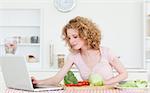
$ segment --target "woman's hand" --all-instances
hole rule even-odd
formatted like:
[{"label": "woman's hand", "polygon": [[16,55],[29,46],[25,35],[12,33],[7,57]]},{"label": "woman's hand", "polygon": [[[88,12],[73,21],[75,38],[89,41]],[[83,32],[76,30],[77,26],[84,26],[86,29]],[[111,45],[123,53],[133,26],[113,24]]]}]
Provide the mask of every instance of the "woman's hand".
[{"label": "woman's hand", "polygon": [[113,87],[119,84],[117,83],[113,83],[113,84],[106,80],[104,81],[103,82],[104,86],[109,87]]},{"label": "woman's hand", "polygon": [[34,77],[32,76],[31,78],[33,86],[34,85],[40,84],[40,80],[38,80]]},{"label": "woman's hand", "polygon": [[105,85],[114,85],[116,83],[113,83],[108,80],[104,80],[103,83]]},{"label": "woman's hand", "polygon": [[104,85],[108,85],[109,84],[105,79],[103,82]]},{"label": "woman's hand", "polygon": [[53,77],[47,78],[49,79],[38,80],[34,77],[33,76],[31,77],[33,86],[36,86],[34,87],[41,85],[58,85],[57,80],[57,78]]}]

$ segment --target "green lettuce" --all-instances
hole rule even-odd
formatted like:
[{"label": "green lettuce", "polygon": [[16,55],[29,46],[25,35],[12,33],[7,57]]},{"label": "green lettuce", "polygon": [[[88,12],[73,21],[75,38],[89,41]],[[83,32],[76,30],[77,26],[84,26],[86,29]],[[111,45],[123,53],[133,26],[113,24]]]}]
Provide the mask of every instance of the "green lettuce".
[{"label": "green lettuce", "polygon": [[120,86],[123,87],[137,88],[144,88],[148,87],[148,82],[144,80],[134,80],[132,81],[127,81],[123,83],[120,83]]},{"label": "green lettuce", "polygon": [[90,83],[90,86],[103,86],[103,81],[102,77],[98,74],[92,74],[88,77],[90,78],[88,79]]}]

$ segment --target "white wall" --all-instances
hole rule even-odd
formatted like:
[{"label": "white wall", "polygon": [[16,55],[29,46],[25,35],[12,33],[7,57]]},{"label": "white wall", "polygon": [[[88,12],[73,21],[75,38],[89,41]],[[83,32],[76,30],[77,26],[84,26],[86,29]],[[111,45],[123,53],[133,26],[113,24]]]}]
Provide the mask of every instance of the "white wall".
[{"label": "white wall", "polygon": [[43,40],[42,40],[45,45],[43,48],[45,59],[44,58],[45,63],[44,65],[48,67],[49,63],[49,51],[46,51],[49,49],[49,45],[50,43],[54,43],[55,47],[55,58],[54,63],[57,64],[56,55],[59,53],[63,53],[67,55],[69,51],[60,37],[62,28],[68,21],[76,16],[83,16],[91,18],[98,25],[102,31],[102,45],[106,46],[112,49],[115,53],[116,55],[121,57],[121,60],[126,67],[131,68],[139,68],[143,67],[144,63],[143,58],[143,39],[142,18],[142,8],[143,0],[77,0],[77,5],[71,12],[65,13],[60,12],[56,10],[53,4],[53,0],[0,0],[0,7],[7,6],[14,4],[15,5],[16,4],[21,6],[26,4],[30,6],[32,5],[30,4],[40,4],[46,7],[44,10],[43,26],[44,24]]},{"label": "white wall", "polygon": [[[103,45],[112,49],[112,50],[116,55],[121,57],[120,59],[127,68],[141,68],[144,66],[143,57],[144,59],[143,52],[143,28],[142,19],[143,17],[142,12],[143,14],[142,5],[142,1],[138,0],[132,0],[126,1],[120,0],[122,1],[110,0],[105,1],[103,0],[96,0],[92,1],[88,0],[89,1],[83,0],[78,1],[77,5],[74,10],[68,13],[62,13],[51,7],[49,9],[49,15],[47,19],[49,19],[49,24],[48,22],[50,33],[50,39],[54,42],[58,42],[54,44],[56,45],[55,49],[55,53],[63,53],[67,54],[68,53],[63,41],[62,42],[60,37],[62,28],[65,24],[67,22],[71,19],[78,15],[81,16],[89,17],[91,19],[98,25],[101,30],[102,28],[102,45]],[[49,4],[52,5],[52,2]]]},{"label": "white wall", "polygon": [[39,3],[45,7],[44,11],[44,15],[45,15],[43,19],[44,20],[43,25],[44,25],[43,40],[42,40],[45,45],[43,48],[45,55],[44,55],[46,59],[44,60],[49,66],[49,54],[47,50],[49,49],[49,44],[53,42],[55,47],[55,58],[54,62],[56,65],[56,55],[60,53],[63,53],[67,55],[69,51],[68,50],[61,38],[61,34],[62,28],[68,21],[76,16],[83,16],[88,17],[94,21],[99,27],[102,31],[102,45],[103,45],[112,49],[112,50],[116,55],[121,57],[120,59],[127,68],[143,68],[144,66],[143,45],[143,22],[142,24],[143,12],[142,8],[143,6],[143,0],[77,0],[77,5],[71,12],[65,13],[60,12],[56,10],[53,4],[53,0],[5,0],[1,0],[1,7],[5,5],[5,3],[9,4],[18,3],[22,4],[35,3]]}]

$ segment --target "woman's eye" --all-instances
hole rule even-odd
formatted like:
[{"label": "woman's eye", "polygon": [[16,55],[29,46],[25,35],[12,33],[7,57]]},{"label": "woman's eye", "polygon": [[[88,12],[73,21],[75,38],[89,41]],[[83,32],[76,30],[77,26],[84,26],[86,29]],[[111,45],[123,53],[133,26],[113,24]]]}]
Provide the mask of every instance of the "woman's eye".
[{"label": "woman's eye", "polygon": [[74,38],[77,38],[77,36],[74,36]]}]

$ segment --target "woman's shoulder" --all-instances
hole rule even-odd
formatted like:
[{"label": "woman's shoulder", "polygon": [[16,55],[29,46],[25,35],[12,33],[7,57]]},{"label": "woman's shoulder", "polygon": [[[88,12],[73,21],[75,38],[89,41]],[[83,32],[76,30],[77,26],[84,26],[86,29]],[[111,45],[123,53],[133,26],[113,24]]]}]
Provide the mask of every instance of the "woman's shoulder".
[{"label": "woman's shoulder", "polygon": [[111,59],[118,57],[115,55],[117,54],[113,52],[110,48],[106,47],[102,47],[100,48],[101,50],[103,55],[107,57],[111,60],[113,60]]},{"label": "woman's shoulder", "polygon": [[102,47],[104,46],[100,47],[100,49],[101,53],[105,56],[114,56],[115,55],[113,51],[112,53],[112,50],[110,48],[106,47]]}]

